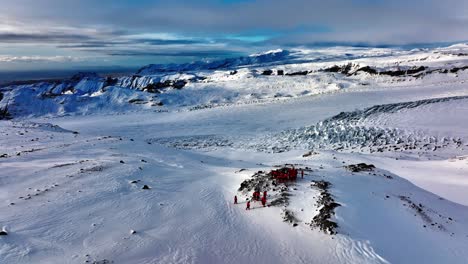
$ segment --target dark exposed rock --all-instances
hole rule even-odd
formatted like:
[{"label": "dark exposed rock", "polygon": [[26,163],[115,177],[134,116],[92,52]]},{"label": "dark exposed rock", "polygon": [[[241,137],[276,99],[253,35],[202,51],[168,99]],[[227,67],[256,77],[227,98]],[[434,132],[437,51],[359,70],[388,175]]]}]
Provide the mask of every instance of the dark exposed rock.
[{"label": "dark exposed rock", "polygon": [[368,73],[372,75],[378,74],[378,71],[376,69],[372,68],[369,66],[364,66],[366,67],[362,67],[355,71],[357,72],[353,73],[356,74],[359,72],[364,72]]},{"label": "dark exposed rock", "polygon": [[273,71],[271,70],[264,70],[262,74],[263,75],[268,75],[266,76],[272,75]]},{"label": "dark exposed rock", "polygon": [[0,120],[8,120],[12,119],[12,116],[8,109],[8,103],[4,108],[0,108]]},{"label": "dark exposed rock", "polygon": [[148,84],[143,90],[151,93],[160,93],[160,90],[163,89],[167,88],[182,89],[187,83],[187,81],[185,80],[174,80],[176,81],[171,80],[167,80],[163,82],[152,83]]},{"label": "dark exposed rock", "polygon": [[328,190],[329,186],[330,188],[331,183],[326,181],[314,181],[313,184],[314,187],[316,187],[321,190]]},{"label": "dark exposed rock", "polygon": [[318,153],[314,151],[315,152],[310,151],[308,152],[303,154],[302,157],[309,157],[313,155],[317,155],[320,153]]},{"label": "dark exposed rock", "polygon": [[453,73],[457,73],[459,71],[468,69],[468,66],[463,66],[465,67],[457,67],[450,69],[450,72]]},{"label": "dark exposed rock", "polygon": [[174,82],[173,81],[172,87],[176,89],[182,89],[187,83],[187,81],[183,80],[178,80]]},{"label": "dark exposed rock", "polygon": [[[408,207],[413,210],[414,210],[415,213],[421,217],[423,221],[427,223],[431,223],[433,221],[432,220],[426,212],[425,213],[424,207],[421,203],[417,204],[413,202],[410,198],[411,197],[403,196],[399,196],[400,200],[408,204]],[[443,226],[439,225],[440,230],[441,229],[445,229]],[[434,223],[430,225],[434,225],[433,226],[438,223]]]},{"label": "dark exposed rock", "polygon": [[324,69],[323,71],[326,72],[338,73],[342,73],[342,67],[335,65],[329,68]]},{"label": "dark exposed rock", "polygon": [[381,75],[386,75],[394,77],[401,76],[411,75],[416,74],[422,72],[426,70],[426,67],[424,66],[419,66],[421,67],[416,67],[405,70],[386,71],[380,72],[378,73]]},{"label": "dark exposed rock", "polygon": [[103,87],[113,86],[117,85],[118,81],[118,79],[117,78],[113,78],[109,76],[109,77],[106,78],[104,82]]},{"label": "dark exposed rock", "polygon": [[285,222],[287,222],[294,226],[294,227],[298,225],[298,220],[292,211],[285,209],[282,214],[284,223]]},{"label": "dark exposed rock", "polygon": [[329,192],[329,188],[331,185],[331,183],[326,181],[314,181],[312,186],[317,188],[322,191],[318,200],[318,206],[322,206],[318,213],[312,220],[310,224],[311,228],[318,228],[324,232],[332,235],[337,233],[336,230],[338,228],[338,224],[330,220],[334,213],[334,209],[342,205],[335,202],[333,198]]},{"label": "dark exposed rock", "polygon": [[160,93],[160,91],[159,90],[163,88],[167,88],[165,87],[161,87],[158,82],[158,84],[152,83],[149,84],[142,90],[145,91],[152,93]]},{"label": "dark exposed rock", "polygon": [[272,181],[273,181],[271,177],[266,173],[261,172],[257,172],[249,179],[247,179],[242,182],[238,191],[243,192],[249,192],[255,189],[270,190],[269,186],[273,185]]},{"label": "dark exposed rock", "polygon": [[142,99],[134,98],[136,99],[131,99],[127,102],[129,103],[136,104],[145,104],[148,102]]},{"label": "dark exposed rock", "polygon": [[0,236],[5,236],[9,234],[5,231],[3,230],[1,231],[0,232]]},{"label": "dark exposed rock", "polygon": [[360,163],[358,164],[354,164],[346,166],[344,167],[347,169],[352,172],[370,171],[373,171],[375,168],[375,166],[371,164]]},{"label": "dark exposed rock", "polygon": [[289,188],[287,187],[285,183],[279,183],[271,177],[269,173],[261,171],[259,171],[253,175],[252,178],[244,180],[241,184],[240,188],[237,190],[245,194],[249,194],[249,192],[256,190],[268,191],[272,190],[273,191],[278,191],[279,196],[270,202],[267,206],[283,206],[288,205],[291,194],[288,192]]},{"label": "dark exposed rock", "polygon": [[348,75],[352,69],[353,65],[354,64],[349,63],[348,64],[341,66],[335,65],[329,68],[326,68],[321,71],[325,72],[336,73],[340,73]]},{"label": "dark exposed rock", "polygon": [[310,72],[308,71],[300,71],[298,72],[286,73],[287,76],[295,76],[302,75],[306,75]]},{"label": "dark exposed rock", "polygon": [[144,185],[142,188],[143,190],[147,190],[151,189],[148,185]]},{"label": "dark exposed rock", "polygon": [[369,66],[365,66],[353,71],[354,64],[349,63],[342,66],[335,65],[331,67],[320,70],[324,72],[339,73],[344,74],[349,76],[354,75],[360,72],[364,72],[368,73],[372,75],[385,75],[395,77],[402,76],[413,75],[424,72],[428,68],[424,66],[416,67],[407,69],[403,69],[383,71],[379,71],[376,69]]}]

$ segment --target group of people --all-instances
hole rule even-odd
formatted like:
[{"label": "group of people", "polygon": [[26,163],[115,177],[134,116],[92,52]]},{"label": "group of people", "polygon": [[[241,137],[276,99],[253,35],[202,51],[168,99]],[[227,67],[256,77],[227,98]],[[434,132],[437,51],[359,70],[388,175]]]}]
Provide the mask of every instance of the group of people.
[{"label": "group of people", "polygon": [[[254,191],[252,198],[253,201],[261,201],[261,202],[264,208],[266,206],[267,196],[267,191],[264,191],[263,193],[263,197],[260,198],[261,194],[260,195],[260,191]],[[246,210],[250,210],[250,200],[248,200],[246,206]],[[234,204],[236,204],[238,203],[238,199],[237,196],[234,196]]]},{"label": "group of people", "polygon": [[[261,202],[264,208],[266,206],[267,196],[267,191],[264,191],[263,193],[263,197],[260,198],[261,194],[262,193],[258,190],[255,190],[253,193],[252,198],[251,200],[256,201],[261,201]],[[246,206],[246,210],[250,210],[250,200],[248,200],[247,201]],[[234,204],[238,204],[238,200],[237,196],[238,195],[234,196]],[[302,169],[300,171],[302,179],[304,176],[304,170]]]}]

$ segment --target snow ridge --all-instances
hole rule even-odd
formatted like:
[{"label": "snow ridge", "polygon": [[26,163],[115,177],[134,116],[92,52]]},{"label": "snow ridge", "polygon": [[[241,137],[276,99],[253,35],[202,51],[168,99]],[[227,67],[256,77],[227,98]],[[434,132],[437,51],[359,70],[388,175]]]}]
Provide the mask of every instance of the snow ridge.
[{"label": "snow ridge", "polygon": [[152,75],[161,73],[172,72],[182,72],[200,70],[211,70],[228,69],[247,65],[252,66],[260,64],[264,64],[287,60],[286,59],[291,55],[291,52],[287,50],[283,50],[279,49],[263,53],[255,54],[245,57],[234,58],[230,58],[222,60],[210,61],[199,61],[190,63],[176,64],[151,64],[142,68],[136,72],[140,75]]}]

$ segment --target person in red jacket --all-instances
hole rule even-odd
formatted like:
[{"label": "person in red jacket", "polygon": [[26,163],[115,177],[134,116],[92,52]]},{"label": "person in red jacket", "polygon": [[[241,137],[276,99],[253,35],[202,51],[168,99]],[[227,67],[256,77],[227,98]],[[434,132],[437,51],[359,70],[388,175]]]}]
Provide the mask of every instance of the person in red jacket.
[{"label": "person in red jacket", "polygon": [[246,210],[250,210],[250,201],[247,201],[247,203]]},{"label": "person in red jacket", "polygon": [[238,202],[237,196],[235,196],[234,199],[234,204],[237,204]]},{"label": "person in red jacket", "polygon": [[253,199],[256,201],[258,201],[260,198],[260,193],[258,191],[254,191],[253,195]]},{"label": "person in red jacket", "polygon": [[266,205],[266,196],[265,196],[263,197],[262,197],[261,201],[264,208]]},{"label": "person in red jacket", "polygon": [[268,196],[267,195],[267,191],[264,191],[263,194],[264,197]]}]

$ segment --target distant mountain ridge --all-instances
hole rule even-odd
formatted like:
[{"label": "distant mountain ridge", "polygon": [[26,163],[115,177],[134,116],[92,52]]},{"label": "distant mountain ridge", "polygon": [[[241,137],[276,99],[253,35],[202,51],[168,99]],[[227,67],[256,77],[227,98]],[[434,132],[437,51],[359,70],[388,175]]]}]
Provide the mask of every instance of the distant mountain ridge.
[{"label": "distant mountain ridge", "polygon": [[250,65],[255,65],[275,62],[279,61],[283,61],[291,56],[291,52],[287,50],[278,49],[243,57],[233,58],[211,61],[198,61],[189,63],[175,64],[151,64],[144,67],[137,71],[137,74],[142,75],[149,75],[167,72],[180,72],[198,70],[206,70],[227,69],[235,67]]}]

